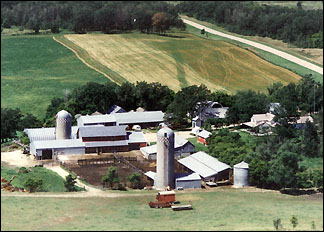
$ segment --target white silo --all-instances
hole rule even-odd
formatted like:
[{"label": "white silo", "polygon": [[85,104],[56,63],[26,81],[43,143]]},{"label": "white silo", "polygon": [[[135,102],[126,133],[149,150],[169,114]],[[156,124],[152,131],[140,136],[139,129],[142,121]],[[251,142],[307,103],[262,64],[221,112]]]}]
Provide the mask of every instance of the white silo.
[{"label": "white silo", "polygon": [[55,117],[55,134],[56,140],[67,139],[71,139],[71,132],[72,122],[72,118],[71,114],[64,110],[62,110],[58,112]]},{"label": "white silo", "polygon": [[174,177],[174,133],[171,129],[166,126],[162,127],[157,133],[157,168],[157,172],[155,178],[155,187],[158,189],[164,189],[168,186],[170,186],[170,188],[174,189],[175,182]]},{"label": "white silo", "polygon": [[249,168],[248,163],[247,163],[243,161],[242,162],[235,165],[234,166],[234,174],[233,172],[234,178],[234,187],[243,187],[248,186],[248,178]]}]

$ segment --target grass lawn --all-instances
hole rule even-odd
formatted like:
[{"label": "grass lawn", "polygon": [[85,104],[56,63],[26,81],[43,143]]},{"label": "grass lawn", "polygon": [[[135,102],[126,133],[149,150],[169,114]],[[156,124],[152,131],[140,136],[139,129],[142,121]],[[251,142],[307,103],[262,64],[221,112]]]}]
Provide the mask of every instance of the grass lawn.
[{"label": "grass lawn", "polygon": [[195,138],[188,138],[188,142],[189,140],[195,147],[195,152],[203,151],[207,153],[208,153],[208,147],[203,144],[202,144],[198,142],[197,141],[197,137],[193,137]]},{"label": "grass lawn", "polygon": [[43,180],[43,185],[42,190],[46,192],[62,192],[66,191],[64,184],[64,179],[56,173],[55,172],[42,167],[27,168],[31,171],[28,173],[19,173],[19,168],[14,168],[6,166],[8,165],[1,164],[1,177],[5,177],[7,181],[15,175],[18,176],[10,183],[14,186],[20,188],[24,188],[24,182],[30,177],[35,177]]},{"label": "grass lawn", "polygon": [[[265,51],[258,49],[246,44],[216,35],[209,33],[207,38],[220,41],[225,41],[238,46],[246,49],[254,53],[263,59],[273,64],[287,69],[301,76],[308,74],[312,74],[316,81],[323,82],[323,76],[318,73],[303,67],[299,65],[277,56]],[[184,17],[213,29],[221,31],[221,32],[236,36],[260,43],[288,53],[290,54],[306,60],[319,66],[324,67],[319,64],[312,61],[306,57],[301,55],[305,52],[293,52],[293,50],[283,46],[275,46],[268,42],[261,41],[255,37],[249,36],[244,36],[229,32],[217,26],[210,23],[198,20],[191,17],[184,16]],[[201,37],[207,39],[200,34],[200,30],[196,28],[189,25],[185,25],[187,26],[187,31]],[[278,45],[278,42],[272,42],[277,45]]]},{"label": "grass lawn", "polygon": [[147,202],[154,200],[156,194],[137,196],[130,196],[118,198],[100,198],[96,197],[86,198],[64,198],[20,197],[1,197],[1,230],[29,230],[68,230],[73,231],[80,230],[84,231],[109,230],[135,230],[139,231],[158,230],[162,231],[171,230],[253,230],[274,230],[273,221],[280,217],[284,230],[293,230],[290,219],[295,214],[298,219],[297,230],[311,230],[313,220],[317,230],[323,230],[323,200],[312,196],[293,196],[285,195],[274,192],[247,192],[237,189],[218,187],[217,191],[208,192],[203,190],[178,192],[175,197],[183,204],[192,203],[194,209],[189,211],[173,211],[169,208],[159,209],[150,209]]},{"label": "grass lawn", "polygon": [[53,97],[63,97],[77,87],[85,84],[90,81],[104,83],[109,80],[101,74],[84,65],[70,50],[53,40],[52,35],[21,35],[19,36],[1,36],[1,107],[15,108],[17,107],[21,109],[23,113],[31,113],[41,119],[45,116],[47,107]]}]

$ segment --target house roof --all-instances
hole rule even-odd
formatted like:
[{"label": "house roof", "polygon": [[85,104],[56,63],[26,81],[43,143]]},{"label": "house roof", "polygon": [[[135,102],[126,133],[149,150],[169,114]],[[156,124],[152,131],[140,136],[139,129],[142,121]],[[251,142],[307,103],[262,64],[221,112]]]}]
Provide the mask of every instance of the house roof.
[{"label": "house roof", "polygon": [[37,141],[33,141],[31,144],[31,146],[33,146],[37,149],[43,149],[62,148],[74,148],[85,147],[85,145],[82,141],[81,139],[66,139],[64,140],[53,140]]},{"label": "house roof", "polygon": [[218,159],[211,156],[204,152],[200,151],[182,159],[178,160],[178,162],[193,171],[197,173],[204,178],[205,178],[216,175],[217,173],[230,168],[230,166],[226,164],[219,161],[218,160]]},{"label": "house roof", "polygon": [[210,132],[205,130],[201,130],[203,131],[199,132],[198,136],[206,139],[207,138],[213,133]]},{"label": "house roof", "polygon": [[251,116],[251,121],[257,122],[264,121],[272,121],[275,116],[276,115],[269,113],[265,113],[267,114],[253,114],[252,118]]},{"label": "house roof", "polygon": [[[24,129],[25,134],[26,133],[30,140],[30,142],[37,141],[50,140],[54,140],[56,139],[55,132],[55,127],[50,127],[48,128],[28,128]],[[72,126],[71,129],[71,137],[74,138],[77,132],[78,128],[77,126]]]},{"label": "house roof", "polygon": [[308,121],[313,122],[313,118],[310,116],[301,116],[296,122],[296,123],[301,124],[305,124],[307,120],[310,120]]},{"label": "house roof", "polygon": [[106,126],[108,127],[102,126],[84,126],[79,128],[80,137],[97,137],[116,136],[126,136],[126,126]]}]

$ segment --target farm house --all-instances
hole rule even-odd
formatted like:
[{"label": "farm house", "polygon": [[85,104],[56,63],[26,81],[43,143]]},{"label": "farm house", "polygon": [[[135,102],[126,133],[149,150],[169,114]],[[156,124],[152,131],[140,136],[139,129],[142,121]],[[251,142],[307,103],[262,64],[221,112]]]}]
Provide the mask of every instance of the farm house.
[{"label": "farm house", "polygon": [[184,170],[190,170],[191,172],[195,172],[201,176],[204,181],[210,181],[214,182],[229,179],[229,172],[232,168],[228,165],[219,161],[218,160],[218,159],[211,156],[204,152],[200,151],[182,159],[178,160],[178,164],[179,163],[184,166]]},{"label": "farm house", "polygon": [[[195,147],[191,142],[184,138],[180,136],[175,136],[175,154],[174,154],[176,158],[180,158],[185,157],[195,152]],[[156,160],[157,149],[157,145],[155,143],[155,145],[144,147],[143,146],[140,150],[145,158],[149,160]]]}]

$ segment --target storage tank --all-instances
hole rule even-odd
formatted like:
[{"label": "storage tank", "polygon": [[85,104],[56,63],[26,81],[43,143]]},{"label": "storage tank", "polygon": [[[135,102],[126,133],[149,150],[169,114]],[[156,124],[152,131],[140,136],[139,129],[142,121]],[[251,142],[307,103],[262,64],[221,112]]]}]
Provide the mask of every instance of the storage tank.
[{"label": "storage tank", "polygon": [[64,110],[62,110],[58,112],[55,117],[55,134],[56,140],[65,139],[71,139],[71,132],[72,122],[72,118],[71,114]]},{"label": "storage tank", "polygon": [[174,175],[174,133],[171,129],[166,126],[163,126],[157,133],[157,173],[155,177],[155,187],[158,189],[164,189],[168,186],[170,186],[170,188],[174,189],[175,184]]},{"label": "storage tank", "polygon": [[248,186],[248,176],[249,170],[248,163],[247,163],[243,161],[242,162],[235,165],[234,166],[234,174],[233,172],[234,178],[234,187],[243,187]]}]

